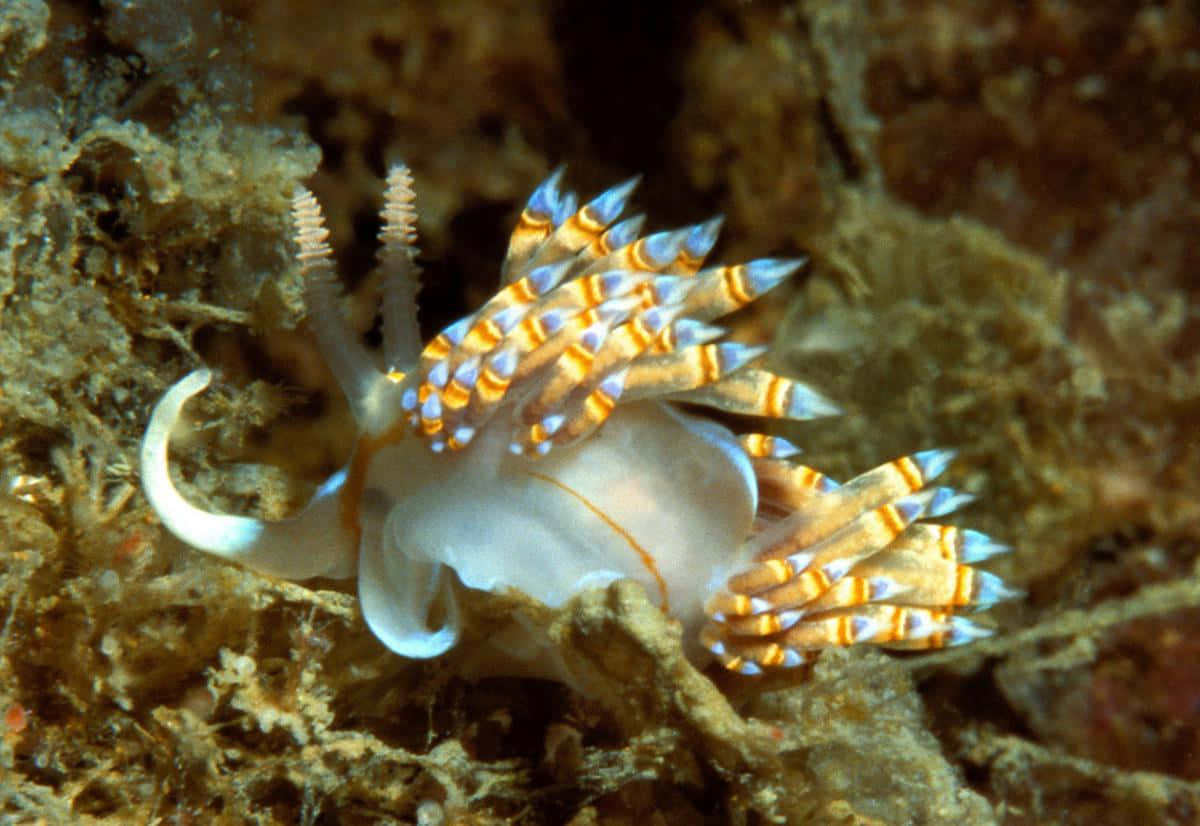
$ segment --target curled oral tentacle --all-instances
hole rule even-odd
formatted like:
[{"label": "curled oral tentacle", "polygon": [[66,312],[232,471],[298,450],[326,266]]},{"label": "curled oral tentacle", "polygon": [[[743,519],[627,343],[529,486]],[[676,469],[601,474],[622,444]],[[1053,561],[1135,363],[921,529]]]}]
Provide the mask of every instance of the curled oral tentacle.
[{"label": "curled oral tentacle", "polygon": [[[168,451],[171,432],[177,424],[185,403],[205,389],[211,381],[211,370],[201,369],[189,374],[171,387],[155,406],[141,448],[141,473],[146,496],[166,528],[182,541],[194,547],[267,573],[301,579],[317,576],[345,576],[354,571],[355,540],[343,527],[337,512],[337,495],[344,481],[344,473],[336,474],[321,487],[304,511],[289,520],[271,522],[254,518],[206,511],[187,501],[175,486],[170,476]],[[297,554],[301,538],[315,541],[315,551]]]}]

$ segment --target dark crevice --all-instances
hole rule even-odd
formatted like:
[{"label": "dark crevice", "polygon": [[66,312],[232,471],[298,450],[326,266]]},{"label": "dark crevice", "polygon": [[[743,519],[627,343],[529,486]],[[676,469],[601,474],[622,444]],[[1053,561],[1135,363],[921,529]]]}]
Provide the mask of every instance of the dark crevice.
[{"label": "dark crevice", "polygon": [[344,250],[335,252],[338,262],[338,269],[348,290],[353,292],[376,265],[379,246],[378,238],[382,225],[382,218],[377,203],[363,203],[352,215],[353,243],[342,245]]},{"label": "dark crevice", "polygon": [[298,95],[283,104],[282,110],[285,115],[297,115],[303,118],[305,123],[305,131],[322,149],[322,166],[325,171],[335,173],[341,169],[347,149],[342,141],[332,138],[328,126],[337,113],[339,102],[314,83],[307,83]]},{"label": "dark crevice", "polygon": [[555,39],[561,46],[568,108],[573,119],[586,131],[594,157],[626,170],[654,170],[666,164],[667,132],[681,105],[683,94],[682,64],[693,19],[703,10],[705,4],[678,0],[650,3],[627,0],[602,4],[580,0],[564,0],[555,21]]},{"label": "dark crevice", "polygon": [[850,182],[856,182],[860,180],[862,172],[861,166],[854,154],[847,136],[839,124],[827,99],[822,98],[818,110],[819,123],[845,179]]},{"label": "dark crevice", "polygon": [[453,239],[469,239],[469,243],[453,243],[438,260],[418,260],[421,267],[420,322],[423,337],[426,341],[451,323],[477,309],[495,289],[500,277],[499,270],[507,244],[514,204],[507,202],[483,202],[460,210],[450,222],[449,237]]}]

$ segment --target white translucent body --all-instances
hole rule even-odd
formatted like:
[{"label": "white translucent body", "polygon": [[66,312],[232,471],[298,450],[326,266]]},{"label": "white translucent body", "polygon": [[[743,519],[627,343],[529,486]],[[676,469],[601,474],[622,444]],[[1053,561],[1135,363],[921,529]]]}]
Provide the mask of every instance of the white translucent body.
[{"label": "white translucent body", "polygon": [[[702,619],[702,600],[713,573],[748,534],[756,506],[754,476],[732,434],[717,425],[686,416],[655,402],[619,408],[600,431],[577,447],[535,461],[508,453],[510,429],[501,425],[485,431],[465,451],[436,455],[415,435],[381,452],[372,462],[367,495],[368,519],[383,519],[379,541],[364,541],[360,561],[360,597],[370,626],[390,648],[408,656],[433,656],[453,644],[453,633],[431,633],[423,626],[433,596],[429,575],[444,565],[468,588],[491,591],[513,587],[549,605],[559,606],[581,590],[624,578],[638,580],[657,599],[664,583],[670,608],[689,626]],[[449,588],[448,577],[432,578],[439,588]]]},{"label": "white translucent body", "polygon": [[[184,401],[207,385],[207,371],[197,371],[179,382],[158,404],[143,447],[146,491],[167,528],[187,543],[268,573],[289,578],[357,575],[363,613],[373,632],[391,649],[407,657],[435,657],[453,646],[460,635],[458,586],[490,592],[513,588],[554,607],[583,590],[628,577],[644,584],[652,598],[659,599],[665,587],[669,610],[691,631],[703,620],[702,602],[713,582],[723,580],[733,553],[749,533],[757,505],[755,480],[748,460],[729,430],[652,401],[618,408],[602,429],[575,447],[535,460],[509,453],[510,417],[501,414],[464,451],[435,453],[424,439],[411,432],[372,454],[359,509],[362,530],[359,549],[339,524],[344,473],[324,486],[304,513],[278,524],[205,512],[187,503],[171,486],[166,463],[167,438]],[[496,643],[513,647],[516,659],[540,641],[521,639],[510,630]]]}]

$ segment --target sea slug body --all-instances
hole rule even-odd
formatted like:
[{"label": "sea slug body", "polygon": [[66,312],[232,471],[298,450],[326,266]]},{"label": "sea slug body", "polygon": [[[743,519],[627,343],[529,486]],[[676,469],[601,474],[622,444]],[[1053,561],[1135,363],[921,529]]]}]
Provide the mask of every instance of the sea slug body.
[{"label": "sea slug body", "polygon": [[185,402],[210,384],[210,371],[197,369],[170,388],[154,409],[141,451],[145,493],[165,526],[186,544],[285,579],[356,577],[366,623],[389,648],[406,657],[429,658],[449,650],[461,637],[460,601],[477,591],[516,589],[548,605],[561,605],[582,589],[626,578],[636,580],[685,628],[689,656],[747,675],[803,664],[823,648],[866,642],[906,650],[964,643],[988,632],[960,614],[1017,594],[974,564],[1008,548],[979,533],[920,521],[947,514],[970,498],[931,484],[953,456],[948,450],[927,450],[892,461],[841,485],[793,460],[799,450],[777,436],[734,433],[672,405],[682,401],[749,417],[805,419],[836,414],[837,408],[807,386],[756,365],[766,349],[729,342],[711,322],[753,301],[805,265],[803,260],[764,259],[733,266],[705,266],[721,220],[640,237],[641,217],[619,220],[638,180],[622,182],[580,207],[573,194],[560,192],[561,169],[535,190],[520,216],[502,266],[502,287],[480,310],[449,326],[422,347],[416,321],[415,211],[409,170],[397,165],[388,175],[381,235],[383,353],[369,352],[337,314],[338,290],[320,208],[312,194],[300,189],[292,204],[306,301],[318,344],[345,392],[361,432],[348,466],[325,482],[303,513],[280,523],[207,512],[183,499],[168,475],[168,440]]}]

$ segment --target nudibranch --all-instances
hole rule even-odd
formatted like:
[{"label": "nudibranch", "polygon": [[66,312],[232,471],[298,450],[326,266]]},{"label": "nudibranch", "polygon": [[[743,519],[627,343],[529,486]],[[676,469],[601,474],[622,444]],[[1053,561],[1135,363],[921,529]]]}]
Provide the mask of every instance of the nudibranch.
[{"label": "nudibranch", "polygon": [[[693,660],[713,659],[741,675],[800,665],[825,647],[867,643],[902,649],[927,649],[963,643],[988,632],[959,613],[988,606],[1017,593],[973,564],[1007,549],[981,533],[919,521],[949,513],[971,497],[931,484],[953,456],[949,450],[928,450],[896,459],[841,485],[794,460],[797,449],[779,436],[732,431],[674,406],[679,401],[743,416],[802,420],[838,412],[816,391],[757,365],[767,348],[722,340],[726,330],[709,323],[757,299],[804,265],[804,260],[761,259],[734,266],[704,266],[722,221],[639,237],[642,216],[618,221],[638,181],[629,179],[579,207],[574,194],[560,191],[561,169],[535,190],[521,214],[501,269],[502,288],[478,310],[446,328],[422,347],[417,324],[416,216],[410,173],[400,164],[388,174],[380,238],[382,353],[370,352],[339,315],[340,295],[321,209],[311,192],[298,189],[292,207],[307,307],[317,342],[348,400],[361,432],[349,464],[320,487],[305,511],[281,523],[204,511],[187,501],[171,483],[167,441],[185,403],[210,383],[210,370],[198,369],[171,387],[155,407],[142,446],[144,492],[166,528],[186,544],[265,573],[290,579],[356,577],[365,622],[387,647],[408,658],[431,658],[449,650],[461,636],[461,603],[474,591],[516,590],[554,607],[581,590],[625,578],[638,581],[683,626]],[[526,657],[545,642],[521,641]]]}]

